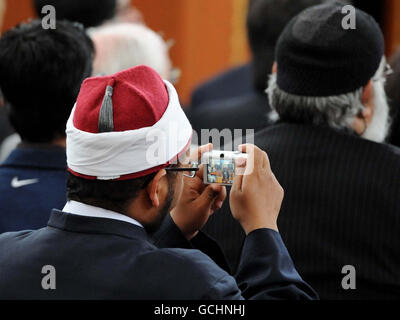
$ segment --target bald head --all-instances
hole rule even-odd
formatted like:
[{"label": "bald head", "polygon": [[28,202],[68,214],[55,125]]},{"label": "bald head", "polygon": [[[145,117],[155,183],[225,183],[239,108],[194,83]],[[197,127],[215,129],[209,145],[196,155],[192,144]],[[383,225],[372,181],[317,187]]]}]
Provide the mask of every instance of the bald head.
[{"label": "bald head", "polygon": [[162,78],[167,79],[170,77],[171,63],[168,52],[169,50],[168,46],[161,36],[150,29],[143,25],[137,24],[123,23],[125,24],[112,24],[91,30],[90,35],[95,44],[96,50],[96,54],[93,73],[95,75],[101,74],[106,75],[110,75],[129,68],[140,65],[146,65],[154,69],[160,74]]}]

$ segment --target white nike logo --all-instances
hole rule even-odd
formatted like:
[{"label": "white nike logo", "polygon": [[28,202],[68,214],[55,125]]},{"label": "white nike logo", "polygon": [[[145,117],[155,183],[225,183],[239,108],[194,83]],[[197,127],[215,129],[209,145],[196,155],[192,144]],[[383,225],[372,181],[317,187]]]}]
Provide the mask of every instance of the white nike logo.
[{"label": "white nike logo", "polygon": [[18,188],[33,184],[38,183],[39,181],[39,179],[33,179],[23,180],[19,180],[19,178],[18,177],[14,177],[11,182],[12,189],[13,188]]}]

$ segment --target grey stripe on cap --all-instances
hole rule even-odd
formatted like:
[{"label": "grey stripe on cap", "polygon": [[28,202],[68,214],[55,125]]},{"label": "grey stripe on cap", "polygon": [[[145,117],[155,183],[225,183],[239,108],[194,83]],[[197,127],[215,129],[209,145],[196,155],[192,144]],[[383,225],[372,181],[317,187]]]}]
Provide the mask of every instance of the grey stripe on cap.
[{"label": "grey stripe on cap", "polygon": [[109,132],[113,132],[114,130],[113,115],[113,106],[112,102],[113,88],[112,86],[108,85],[106,89],[105,95],[102,104],[100,111],[98,123],[98,129],[99,133]]}]

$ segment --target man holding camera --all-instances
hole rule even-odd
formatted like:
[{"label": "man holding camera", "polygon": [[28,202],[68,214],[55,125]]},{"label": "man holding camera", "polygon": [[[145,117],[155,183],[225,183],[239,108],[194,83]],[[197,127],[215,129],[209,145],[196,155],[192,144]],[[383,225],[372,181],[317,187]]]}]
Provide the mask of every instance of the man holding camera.
[{"label": "man holding camera", "polygon": [[[230,201],[233,215],[241,224],[247,235],[240,267],[235,279],[204,254],[194,248],[203,249],[220,265],[225,266],[217,248],[200,230],[214,211],[221,207],[226,195],[225,187],[213,184],[207,186],[203,184],[202,171],[188,164],[188,147],[191,141],[192,129],[180,106],[174,86],[161,79],[151,68],[140,66],[106,77],[89,78],[83,83],[78,99],[67,125],[67,160],[70,173],[67,184],[68,202],[62,211],[53,210],[47,227],[39,230],[4,234],[0,236],[0,299],[274,299],[317,299],[317,294],[299,276],[278,232],[276,221],[283,197],[283,191],[271,170],[267,154],[254,146],[242,145],[239,150],[248,154],[247,163],[254,164],[251,171],[235,176]],[[162,135],[171,123],[178,125],[179,131],[174,142],[158,139],[157,157],[149,155],[149,136],[156,132]],[[209,145],[200,148],[197,156],[211,149]],[[46,269],[55,272],[54,277],[46,278]],[[152,242],[146,235],[155,232]]]}]

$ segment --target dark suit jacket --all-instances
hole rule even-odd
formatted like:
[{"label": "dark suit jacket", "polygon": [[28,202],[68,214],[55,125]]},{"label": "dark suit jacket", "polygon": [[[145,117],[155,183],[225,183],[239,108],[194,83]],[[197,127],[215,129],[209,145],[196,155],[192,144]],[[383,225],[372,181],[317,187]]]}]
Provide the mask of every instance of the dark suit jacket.
[{"label": "dark suit jacket", "polygon": [[[247,237],[242,260],[236,280],[214,263],[209,257],[197,250],[172,248],[161,249],[152,244],[143,229],[129,223],[101,218],[94,218],[53,211],[47,227],[36,231],[25,231],[0,235],[0,299],[174,299],[308,299],[317,297],[313,290],[300,278],[278,233],[267,229],[256,230]],[[182,246],[186,248],[191,247],[168,216],[161,231],[157,234],[155,242],[160,247]],[[40,272],[45,265],[53,266],[56,271],[56,290],[44,290],[40,284],[45,275]]]},{"label": "dark suit jacket", "polygon": [[395,100],[393,99],[394,100],[389,100],[392,110],[392,124],[390,132],[388,139],[388,142],[394,145],[395,146],[400,147],[400,101]]},{"label": "dark suit jacket", "polygon": [[[250,94],[225,100],[210,102],[188,113],[189,119],[194,129],[200,138],[201,129],[217,129],[221,131],[224,129],[230,129],[233,134],[233,129],[241,129],[244,136],[246,133],[246,129],[252,129],[256,132],[261,130],[269,125],[268,114],[270,111],[268,100],[268,96],[265,94],[253,93]],[[221,141],[222,144],[229,142],[227,141]],[[202,142],[203,144],[208,142]]]},{"label": "dark suit jacket", "polygon": [[[371,142],[352,135],[327,128],[293,124],[279,124],[257,133],[255,140],[256,144],[268,153],[273,171],[286,192],[278,222],[279,229],[300,273],[319,293],[322,299],[361,299],[400,298],[400,150],[388,145]],[[226,204],[221,213],[216,213],[210,220],[205,230],[220,242],[232,266],[237,264],[244,235],[235,221],[231,217]],[[356,270],[356,290],[342,290],[341,282],[345,274],[340,274],[344,265],[353,265]]]},{"label": "dark suit jacket", "polygon": [[233,98],[252,93],[254,93],[251,64],[247,64],[234,68],[230,69],[208,80],[196,88],[192,94],[190,107],[193,109],[197,109],[200,105],[204,105],[204,103]]},{"label": "dark suit jacket", "polygon": [[[0,233],[11,231],[17,231],[29,229],[37,229],[46,226],[50,211],[54,208],[61,208],[65,205],[66,199],[66,179],[67,175],[66,166],[66,153],[64,148],[48,146],[50,147],[19,147],[13,151],[9,157],[0,166]],[[22,184],[29,181],[33,182],[26,185]]]}]

